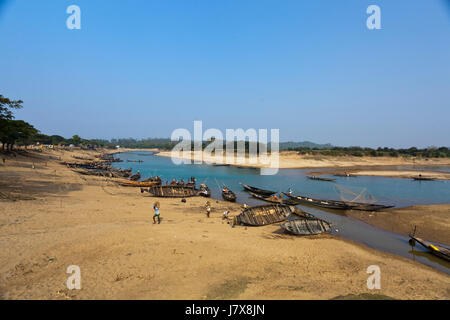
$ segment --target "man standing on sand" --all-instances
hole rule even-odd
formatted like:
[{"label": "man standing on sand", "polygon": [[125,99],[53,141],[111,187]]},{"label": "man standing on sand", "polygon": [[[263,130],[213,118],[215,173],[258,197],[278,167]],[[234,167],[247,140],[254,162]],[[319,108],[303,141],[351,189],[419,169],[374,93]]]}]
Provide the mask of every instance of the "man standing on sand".
[{"label": "man standing on sand", "polygon": [[153,206],[153,208],[155,212],[154,216],[153,217],[153,224],[155,224],[156,223],[155,218],[159,219],[158,220],[158,224],[160,224],[160,215],[159,206],[159,202],[155,202]]},{"label": "man standing on sand", "polygon": [[205,205],[206,210],[206,214],[208,218],[210,217],[211,207],[210,203],[208,200]]}]

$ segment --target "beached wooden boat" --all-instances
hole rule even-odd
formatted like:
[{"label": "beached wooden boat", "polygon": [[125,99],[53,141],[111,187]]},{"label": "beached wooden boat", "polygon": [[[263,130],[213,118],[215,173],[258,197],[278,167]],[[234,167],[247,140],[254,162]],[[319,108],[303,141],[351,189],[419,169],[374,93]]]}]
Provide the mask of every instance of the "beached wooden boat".
[{"label": "beached wooden boat", "polygon": [[287,221],[281,224],[281,228],[285,231],[292,234],[304,236],[311,235],[317,235],[323,233],[327,231],[331,228],[331,224],[326,221],[320,219],[314,218],[301,218],[299,219]]},{"label": "beached wooden boat", "polygon": [[297,217],[304,218],[315,218],[315,216],[301,209],[302,208],[295,207],[295,210],[291,212]]},{"label": "beached wooden boat", "polygon": [[450,261],[450,249],[445,247],[433,244],[430,243],[422,239],[417,237],[413,234],[411,234],[408,236],[412,239],[410,239],[410,243],[413,247],[414,246],[416,242],[423,246],[424,247],[429,250],[430,253],[438,257],[447,261]]},{"label": "beached wooden boat", "polygon": [[311,198],[309,197],[301,196],[283,192],[284,195],[300,204],[315,206],[332,209],[347,210],[376,211],[393,207],[393,206],[380,205],[374,204],[353,202],[333,200],[324,200]]},{"label": "beached wooden boat", "polygon": [[239,225],[262,226],[280,222],[284,221],[289,214],[291,214],[291,210],[289,206],[275,204],[269,205],[263,205],[246,208],[237,216],[235,218],[234,223]]},{"label": "beached wooden boat", "polygon": [[222,196],[224,200],[232,202],[235,202],[237,198],[234,192],[228,189],[228,191],[226,191],[222,190]]},{"label": "beached wooden boat", "polygon": [[198,195],[200,196],[207,197],[211,197],[211,192],[209,187],[205,184],[201,184],[198,191]]},{"label": "beached wooden boat", "polygon": [[160,181],[127,181],[125,182],[120,182],[119,185],[127,187],[149,187],[157,185],[161,184],[160,183]]},{"label": "beached wooden boat", "polygon": [[266,196],[267,197],[274,195],[277,192],[275,191],[266,190],[250,186],[246,185],[242,183],[240,183],[246,191],[252,192],[257,194]]},{"label": "beached wooden boat", "polygon": [[343,177],[356,177],[358,176],[354,174],[344,173],[335,173],[334,176]]},{"label": "beached wooden boat", "polygon": [[288,199],[277,198],[274,196],[272,196],[268,197],[251,192],[249,192],[250,195],[255,198],[260,200],[268,202],[275,203],[290,205],[296,205],[297,203],[295,201],[288,198]]},{"label": "beached wooden boat", "polygon": [[192,187],[180,186],[169,186],[157,185],[159,186],[154,186],[147,188],[141,188],[141,193],[148,192],[151,196],[155,197],[178,198],[192,197],[198,195],[198,191]]},{"label": "beached wooden boat", "polygon": [[315,180],[324,181],[331,182],[336,180],[332,178],[328,178],[313,176],[307,176],[308,179]]},{"label": "beached wooden boat", "polygon": [[413,180],[420,181],[431,181],[435,180],[435,178],[427,177],[413,177]]},{"label": "beached wooden boat", "polygon": [[129,179],[129,180],[134,181],[136,181],[140,179],[141,177],[141,176],[140,172],[135,173],[137,174],[132,175]]}]

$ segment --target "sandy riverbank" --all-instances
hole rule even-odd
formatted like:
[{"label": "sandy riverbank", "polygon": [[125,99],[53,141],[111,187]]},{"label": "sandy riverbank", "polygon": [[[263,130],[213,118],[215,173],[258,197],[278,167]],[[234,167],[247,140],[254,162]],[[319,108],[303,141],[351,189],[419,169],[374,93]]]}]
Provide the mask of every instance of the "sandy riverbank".
[{"label": "sandy riverbank", "polygon": [[[408,178],[416,177],[420,174],[425,177],[429,177],[435,179],[450,180],[450,172],[435,172],[435,168],[441,166],[450,166],[450,159],[445,158],[425,159],[421,158],[385,157],[362,157],[344,156],[340,157],[324,156],[314,156],[298,155],[298,153],[289,151],[284,151],[279,153],[279,169],[317,169],[330,168],[330,170],[319,172],[311,172],[314,174],[331,174],[347,172],[356,175],[385,176],[385,177]],[[185,156],[180,154],[178,158],[183,159],[192,160],[196,157],[207,163],[226,164],[243,167],[264,168],[270,167],[269,165],[258,163],[252,164],[248,162],[248,159],[241,159],[241,163],[226,161],[226,158],[217,158],[200,153],[192,152]],[[172,155],[170,151],[161,151],[157,156],[171,157]],[[400,169],[392,169],[396,166],[412,167],[410,170]],[[418,166],[428,168],[426,169],[413,169]]]},{"label": "sandy riverbank", "polygon": [[[214,200],[211,218],[206,218],[202,207],[206,200],[202,198],[189,198],[186,203],[173,199],[160,199],[162,223],[157,226],[151,223],[153,198],[145,197],[136,189],[121,187],[100,177],[82,176],[59,164],[57,159],[73,161],[73,156],[89,158],[96,156],[93,151],[46,151],[40,153],[35,151],[26,156],[7,157],[5,165],[0,164],[0,189],[2,193],[0,223],[0,297],[4,299],[325,299],[352,294],[374,293],[400,299],[450,299],[450,278],[445,274],[410,260],[374,250],[358,244],[328,235],[308,238],[294,237],[280,233],[277,225],[256,228],[232,227],[221,220],[221,213],[226,209],[237,215],[240,210],[239,205]],[[367,269],[371,264],[380,266],[382,274],[382,289],[374,291],[366,289]],[[66,270],[71,264],[81,267],[82,289],[69,291],[66,287]]]},{"label": "sandy riverbank", "polygon": [[347,214],[379,228],[389,231],[406,235],[410,234],[414,230],[414,226],[417,226],[417,230],[416,235],[422,238],[444,244],[450,247],[450,204],[444,204],[440,205],[419,205],[397,209],[390,209],[382,211],[369,213],[355,210],[348,211]]}]

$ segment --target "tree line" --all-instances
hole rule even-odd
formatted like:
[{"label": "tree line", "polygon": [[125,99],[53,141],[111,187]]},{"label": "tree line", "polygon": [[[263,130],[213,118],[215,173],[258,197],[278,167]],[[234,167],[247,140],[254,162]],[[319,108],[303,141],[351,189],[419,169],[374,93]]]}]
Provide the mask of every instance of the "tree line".
[{"label": "tree line", "polygon": [[299,148],[290,148],[289,151],[295,151],[302,155],[312,155],[335,156],[352,156],[361,157],[365,156],[374,157],[411,157],[434,158],[443,158],[450,157],[450,149],[446,147],[431,147],[420,149],[415,147],[398,149],[383,147],[385,148],[380,147],[376,149],[371,148],[353,147],[333,147],[331,148],[321,149]]},{"label": "tree line", "polygon": [[[92,148],[98,147],[111,148],[118,146],[126,148],[157,148],[161,150],[171,150],[179,142],[164,138],[150,138],[137,140],[132,138],[108,139],[84,139],[77,135],[67,138],[57,135],[47,135],[40,132],[32,125],[22,120],[15,120],[13,112],[15,110],[23,108],[23,100],[11,100],[0,94],[0,141],[2,144],[2,151],[9,151],[13,150],[14,145],[25,146],[34,144],[70,146],[71,145]],[[342,156],[354,156],[361,157],[365,156],[378,157],[408,157],[441,158],[450,157],[450,149],[446,147],[431,147],[420,149],[413,147],[406,149],[382,148],[372,149],[374,148],[350,147],[335,147],[328,144],[324,145],[319,145],[304,142],[302,143],[284,142],[279,145],[280,150],[294,151],[303,155]],[[247,153],[254,142],[245,141],[245,150]],[[210,141],[202,141],[202,150],[212,142]],[[238,142],[234,141],[235,151],[237,146]],[[226,149],[225,142],[223,142],[223,150]],[[270,153],[270,144],[266,147]],[[192,143],[192,150],[194,150],[194,144]]]}]

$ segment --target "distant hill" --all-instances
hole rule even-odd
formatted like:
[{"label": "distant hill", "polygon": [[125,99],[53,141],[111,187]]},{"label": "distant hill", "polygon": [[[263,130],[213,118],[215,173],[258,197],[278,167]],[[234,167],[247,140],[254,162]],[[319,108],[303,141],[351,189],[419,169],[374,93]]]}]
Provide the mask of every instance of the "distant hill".
[{"label": "distant hill", "polygon": [[307,141],[302,141],[304,142],[280,142],[279,149],[282,150],[286,150],[299,148],[320,149],[329,149],[333,147],[334,146],[328,143],[326,144],[319,144]]}]

